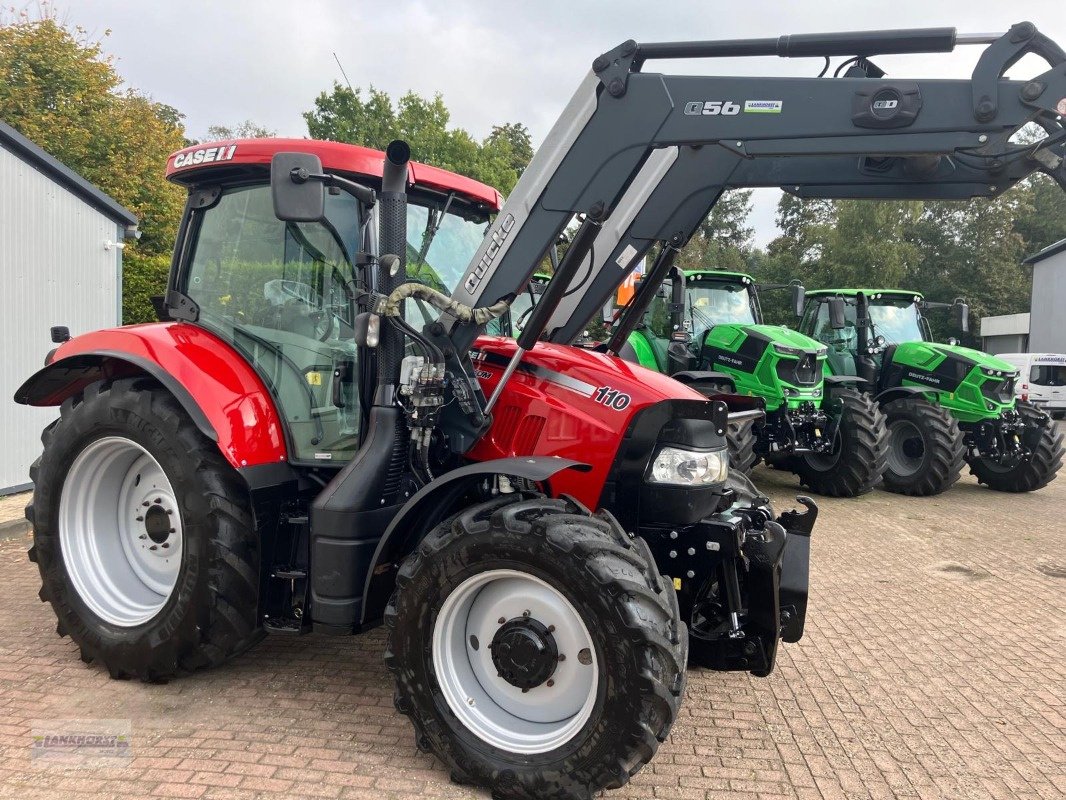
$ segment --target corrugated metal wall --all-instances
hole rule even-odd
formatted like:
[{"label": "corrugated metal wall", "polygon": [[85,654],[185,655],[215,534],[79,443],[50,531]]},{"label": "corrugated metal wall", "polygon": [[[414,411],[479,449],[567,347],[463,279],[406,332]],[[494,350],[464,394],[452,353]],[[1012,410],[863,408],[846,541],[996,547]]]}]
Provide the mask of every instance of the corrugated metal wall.
[{"label": "corrugated metal wall", "polygon": [[0,146],[0,339],[4,345],[0,363],[0,494],[28,483],[28,466],[40,453],[40,430],[57,415],[55,408],[38,409],[14,404],[12,397],[17,387],[42,365],[46,353],[55,346],[49,340],[49,327],[66,324],[74,335],[98,328],[114,326],[120,321],[120,249],[105,250],[105,241],[120,241],[120,226]]},{"label": "corrugated metal wall", "polygon": [[1063,323],[1063,315],[1066,310],[1066,251],[1051,256],[1033,265],[1033,282],[1031,308],[1030,339],[1030,352],[1066,353],[1066,327]]}]

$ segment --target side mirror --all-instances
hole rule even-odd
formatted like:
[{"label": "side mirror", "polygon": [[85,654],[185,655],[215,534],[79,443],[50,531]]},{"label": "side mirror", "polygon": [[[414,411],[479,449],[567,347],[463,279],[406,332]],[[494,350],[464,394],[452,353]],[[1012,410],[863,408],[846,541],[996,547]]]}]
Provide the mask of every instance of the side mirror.
[{"label": "side mirror", "polygon": [[794,283],[791,286],[793,310],[796,317],[800,317],[804,314],[805,298],[805,288],[802,284]]},{"label": "side mirror", "polygon": [[270,179],[274,212],[278,220],[296,222],[315,222],[323,219],[325,211],[325,188],[321,179],[322,165],[320,159],[313,154],[289,152],[282,152],[274,155],[271,162],[271,175]]},{"label": "side mirror", "polygon": [[955,307],[956,319],[957,327],[964,333],[969,333],[969,308],[967,304],[963,302],[956,302]]},{"label": "side mirror", "polygon": [[843,298],[839,297],[830,297],[828,300],[828,308],[830,321],[830,325],[833,330],[840,330],[844,328],[846,323],[845,318],[845,304]]}]

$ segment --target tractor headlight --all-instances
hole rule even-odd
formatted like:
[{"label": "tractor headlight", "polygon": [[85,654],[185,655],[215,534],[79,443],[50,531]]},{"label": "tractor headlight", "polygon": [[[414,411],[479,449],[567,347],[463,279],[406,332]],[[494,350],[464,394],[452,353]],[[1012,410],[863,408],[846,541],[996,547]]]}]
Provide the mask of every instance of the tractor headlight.
[{"label": "tractor headlight", "polygon": [[773,347],[776,353],[793,356],[803,356],[807,351],[802,348],[799,348],[785,345],[778,343],[773,343]]},{"label": "tractor headlight", "polygon": [[653,460],[647,478],[649,482],[667,484],[698,487],[721,483],[728,477],[728,455],[725,449],[708,451],[704,450],[699,451],[687,450],[671,446],[663,446]]}]

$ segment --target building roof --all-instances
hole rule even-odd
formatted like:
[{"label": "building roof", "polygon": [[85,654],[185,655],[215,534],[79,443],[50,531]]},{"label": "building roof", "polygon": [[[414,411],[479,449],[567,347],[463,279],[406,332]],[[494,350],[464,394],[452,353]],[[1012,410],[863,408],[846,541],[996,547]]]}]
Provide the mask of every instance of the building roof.
[{"label": "building roof", "polygon": [[988,316],[982,317],[980,321],[980,333],[981,337],[1012,335],[1022,335],[1030,333],[1030,313],[1017,313],[1015,314]]},{"label": "building roof", "polygon": [[4,122],[0,121],[0,146],[16,155],[23,161],[36,169],[101,213],[126,226],[136,226],[138,222],[136,215],[84,178],[59,161]]},{"label": "building roof", "polygon": [[1037,253],[1027,258],[1022,262],[1025,264],[1033,264],[1037,263],[1066,250],[1066,239],[1063,239],[1046,247]]},{"label": "building roof", "polygon": [[[313,154],[319,157],[325,170],[343,172],[357,177],[382,178],[385,153],[379,150],[341,142],[305,139],[263,138],[259,139],[237,139],[201,143],[187,147],[171,155],[167,162],[166,177],[173,182],[187,184],[204,179],[204,175],[216,175],[227,168],[249,166],[268,168],[275,153],[292,151]],[[495,211],[502,207],[503,196],[494,188],[478,181],[432,166],[412,161],[408,164],[411,184],[445,193],[454,192],[471,202],[486,206]]]}]

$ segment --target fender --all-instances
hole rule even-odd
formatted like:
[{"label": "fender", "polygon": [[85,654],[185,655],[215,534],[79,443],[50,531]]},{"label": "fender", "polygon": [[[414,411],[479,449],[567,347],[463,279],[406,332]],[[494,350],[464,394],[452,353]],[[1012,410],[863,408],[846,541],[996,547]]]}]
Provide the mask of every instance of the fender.
[{"label": "fender", "polygon": [[14,394],[17,403],[35,406],[57,406],[92,383],[100,380],[143,375],[152,377],[174,396],[203,434],[217,443],[221,453],[234,468],[247,474],[250,468],[288,463],[284,429],[268,389],[244,357],[223,340],[200,327],[185,323],[157,323],[91,332],[70,340],[59,347],[52,362],[29,378]]},{"label": "fender", "polygon": [[363,593],[361,624],[374,623],[380,620],[395,584],[395,575],[401,561],[433,527],[452,514],[467,491],[477,482],[489,476],[504,474],[538,482],[546,481],[558,473],[570,469],[580,472],[590,471],[591,465],[565,458],[537,456],[497,459],[473,464],[450,471],[423,487],[402,507],[387,527],[372,556]]},{"label": "fender", "polygon": [[926,396],[933,395],[939,399],[939,395],[949,394],[943,390],[930,387],[896,386],[885,390],[875,396],[874,401],[881,405],[898,399],[920,395]]},{"label": "fender", "polygon": [[733,377],[727,374],[713,371],[683,371],[672,374],[671,377],[682,383],[689,384],[700,381],[707,380],[712,380],[725,383],[735,390],[735,385]]}]

